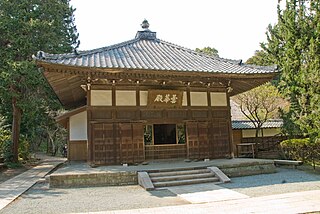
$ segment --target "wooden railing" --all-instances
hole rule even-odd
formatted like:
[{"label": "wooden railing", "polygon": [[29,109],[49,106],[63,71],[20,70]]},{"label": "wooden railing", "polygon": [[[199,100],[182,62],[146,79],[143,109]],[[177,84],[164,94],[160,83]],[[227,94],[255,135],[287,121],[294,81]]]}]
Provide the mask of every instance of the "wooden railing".
[{"label": "wooden railing", "polygon": [[184,158],[186,158],[187,153],[186,144],[169,144],[165,145],[146,145],[145,148],[145,156],[147,160],[162,159]]},{"label": "wooden railing", "polygon": [[273,151],[278,152],[279,150],[279,146],[280,142],[287,139],[287,137],[285,136],[272,136],[270,137],[262,137],[254,138],[256,137],[248,138],[243,138],[241,143],[254,143],[256,144],[256,148],[258,151]]}]

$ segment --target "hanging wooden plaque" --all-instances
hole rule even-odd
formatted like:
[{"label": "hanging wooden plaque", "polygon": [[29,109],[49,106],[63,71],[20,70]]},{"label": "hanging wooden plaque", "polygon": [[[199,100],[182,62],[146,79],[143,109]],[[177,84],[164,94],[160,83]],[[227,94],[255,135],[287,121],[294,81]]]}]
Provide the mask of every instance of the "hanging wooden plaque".
[{"label": "hanging wooden plaque", "polygon": [[183,92],[182,91],[174,90],[149,90],[148,93],[148,107],[159,108],[180,108],[182,105]]}]

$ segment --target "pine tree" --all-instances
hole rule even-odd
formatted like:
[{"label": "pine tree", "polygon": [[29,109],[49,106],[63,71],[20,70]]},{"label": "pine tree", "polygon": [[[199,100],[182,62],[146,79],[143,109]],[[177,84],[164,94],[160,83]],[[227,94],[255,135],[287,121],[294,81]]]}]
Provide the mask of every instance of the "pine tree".
[{"label": "pine tree", "polygon": [[[0,70],[1,114],[12,120],[12,138],[14,161],[18,161],[18,145],[20,134],[21,121],[25,122],[32,121],[39,112],[44,113],[51,109],[50,103],[57,103],[52,94],[48,94],[48,86],[42,75],[37,69],[31,56],[41,50],[48,52],[62,53],[72,51],[72,46],[76,44],[78,36],[76,32],[76,27],[74,23],[73,9],[69,4],[70,0],[0,0]],[[31,124],[31,126],[35,126],[38,124]],[[31,129],[35,127],[25,127]]]},{"label": "pine tree", "polygon": [[317,0],[287,0],[284,10],[278,4],[278,23],[274,26],[269,26],[267,34],[268,43],[262,44],[262,47],[269,55],[274,63],[278,65],[281,72],[278,87],[281,93],[290,98],[291,107],[288,113],[284,115],[287,133],[305,135],[310,137],[313,142],[320,137],[320,127],[319,123],[320,119],[319,113],[320,103],[319,95],[320,67],[320,2]]}]

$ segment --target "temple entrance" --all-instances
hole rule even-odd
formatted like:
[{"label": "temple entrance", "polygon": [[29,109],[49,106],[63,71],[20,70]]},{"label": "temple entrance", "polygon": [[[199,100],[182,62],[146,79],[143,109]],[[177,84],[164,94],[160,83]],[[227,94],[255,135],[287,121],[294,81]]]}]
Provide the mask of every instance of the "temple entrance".
[{"label": "temple entrance", "polygon": [[185,124],[151,124],[149,125],[145,125],[144,130],[145,157],[147,160],[160,159],[186,158],[187,153],[186,148],[187,148],[185,138]]},{"label": "temple entrance", "polygon": [[176,124],[154,124],[154,145],[171,144],[176,144],[177,137],[176,136]]}]

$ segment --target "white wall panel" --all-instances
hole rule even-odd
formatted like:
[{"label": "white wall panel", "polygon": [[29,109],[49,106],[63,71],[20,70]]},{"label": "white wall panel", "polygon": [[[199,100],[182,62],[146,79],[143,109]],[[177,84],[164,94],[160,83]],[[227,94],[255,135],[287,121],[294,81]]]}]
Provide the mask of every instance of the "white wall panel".
[{"label": "white wall panel", "polygon": [[78,114],[74,115],[70,117],[70,121],[69,125],[70,131],[70,140],[86,140],[88,139],[87,134],[87,111],[85,111]]},{"label": "white wall panel", "polygon": [[94,106],[112,106],[112,91],[110,90],[91,90],[91,105]]},{"label": "white wall panel", "polygon": [[191,106],[208,106],[207,93],[208,92],[190,92],[191,104]]}]

